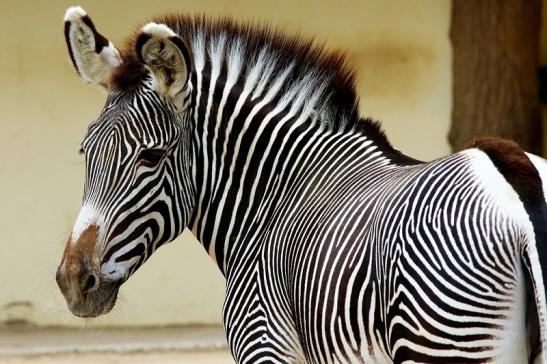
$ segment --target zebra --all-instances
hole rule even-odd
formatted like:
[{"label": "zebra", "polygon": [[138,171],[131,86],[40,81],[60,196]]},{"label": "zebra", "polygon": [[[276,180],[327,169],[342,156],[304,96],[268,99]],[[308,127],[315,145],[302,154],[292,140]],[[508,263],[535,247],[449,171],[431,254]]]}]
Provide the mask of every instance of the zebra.
[{"label": "zebra", "polygon": [[55,278],[72,314],[90,318],[108,313],[114,306],[120,287],[161,245],[170,242],[188,226],[226,278],[223,323],[230,351],[237,362],[313,363],[494,362],[545,362],[546,310],[543,263],[547,258],[545,223],[547,167],[544,159],[525,152],[513,142],[491,137],[475,139],[466,150],[429,162],[421,162],[394,149],[376,121],[360,117],[353,73],[342,53],[327,50],[311,41],[272,28],[198,16],[174,15],[155,18],[127,39],[125,48],[119,49],[98,32],[82,7],[71,7],[65,12],[64,31],[70,59],[81,79],[108,92],[100,117],[90,123],[81,146],[86,171],[82,206],[66,246]]}]

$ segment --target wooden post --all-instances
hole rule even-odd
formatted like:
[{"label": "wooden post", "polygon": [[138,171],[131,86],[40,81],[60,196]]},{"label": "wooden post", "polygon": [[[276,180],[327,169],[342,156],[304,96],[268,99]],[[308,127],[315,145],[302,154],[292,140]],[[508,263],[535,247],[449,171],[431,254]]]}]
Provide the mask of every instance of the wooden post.
[{"label": "wooden post", "polygon": [[542,5],[540,0],[453,0],[452,22],[450,34],[453,46],[453,101],[452,124],[449,136],[449,142],[454,150],[460,150],[476,136],[497,136],[514,140],[526,150],[542,155],[541,107],[538,94],[539,90],[538,77],[539,39]]}]

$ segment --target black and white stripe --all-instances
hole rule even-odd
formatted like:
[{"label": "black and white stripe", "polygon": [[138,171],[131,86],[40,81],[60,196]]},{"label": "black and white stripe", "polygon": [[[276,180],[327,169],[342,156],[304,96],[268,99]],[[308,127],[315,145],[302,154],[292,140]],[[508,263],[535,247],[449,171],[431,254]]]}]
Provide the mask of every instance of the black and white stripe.
[{"label": "black and white stripe", "polygon": [[86,181],[84,191],[83,211],[100,217],[97,221],[101,228],[99,249],[102,253],[103,270],[114,276],[123,273],[125,280],[162,244],[172,240],[182,232],[193,204],[190,198],[194,192],[190,176],[182,166],[191,164],[191,155],[180,148],[181,144],[190,142],[189,121],[177,115],[172,106],[156,93],[150,90],[150,79],[145,79],[141,90],[130,95],[115,92],[111,93],[100,118],[91,124],[82,144],[82,150],[86,157]]},{"label": "black and white stripe", "polygon": [[[116,79],[103,114],[90,127],[83,144],[87,169],[84,205],[100,218],[104,270],[120,271],[126,280],[160,245],[175,238],[188,225],[227,279],[224,322],[230,348],[237,362],[399,362],[523,362],[540,351],[537,361],[544,361],[545,301],[534,228],[521,198],[486,152],[474,148],[428,163],[420,163],[393,150],[373,121],[360,120],[350,74],[343,71],[342,61],[306,43],[267,30],[183,17],[158,19],[178,36],[149,25],[147,39],[182,39],[177,47],[189,46],[192,67],[182,106],[159,94],[144,66],[139,84],[129,89]],[[539,343],[531,349],[526,325],[537,315]]]}]

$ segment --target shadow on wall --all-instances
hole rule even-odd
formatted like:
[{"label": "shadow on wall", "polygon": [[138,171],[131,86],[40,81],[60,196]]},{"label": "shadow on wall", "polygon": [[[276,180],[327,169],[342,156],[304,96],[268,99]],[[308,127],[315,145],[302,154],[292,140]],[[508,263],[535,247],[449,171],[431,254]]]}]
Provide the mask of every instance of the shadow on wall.
[{"label": "shadow on wall", "polygon": [[371,100],[398,100],[398,106],[411,107],[429,96],[428,85],[435,84],[441,82],[440,76],[430,71],[437,66],[438,61],[435,49],[424,44],[415,42],[403,42],[399,40],[386,39],[364,47],[349,51],[348,56],[351,62],[360,66],[358,73],[358,83],[359,91],[364,100],[363,111],[366,112],[366,104]]}]

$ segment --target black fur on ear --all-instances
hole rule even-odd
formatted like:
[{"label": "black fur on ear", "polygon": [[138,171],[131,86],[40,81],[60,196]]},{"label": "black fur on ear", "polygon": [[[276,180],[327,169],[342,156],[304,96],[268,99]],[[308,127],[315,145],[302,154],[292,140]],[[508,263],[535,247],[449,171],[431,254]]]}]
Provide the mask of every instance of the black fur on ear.
[{"label": "black fur on ear", "polygon": [[148,23],[142,29],[135,42],[135,50],[138,58],[151,71],[154,81],[154,86],[156,90],[173,101],[177,101],[177,95],[186,89],[188,84],[192,68],[191,50],[185,41],[164,24]]},{"label": "black fur on ear", "polygon": [[191,56],[190,48],[182,38],[178,37],[170,37],[169,39],[177,46],[181,53],[184,58],[184,61],[187,66],[188,71],[187,74],[187,78],[185,82],[186,83],[187,83],[190,76],[191,71],[193,67],[193,64]]},{"label": "black fur on ear", "polygon": [[82,79],[88,83],[95,85],[100,85],[106,88],[109,86],[110,77],[114,68],[121,64],[121,59],[120,52],[103,36],[97,31],[95,26],[91,19],[81,7],[72,7],[66,10],[64,21],[64,33],[70,58],[75,69]]},{"label": "black fur on ear", "polygon": [[139,59],[142,63],[145,63],[145,60],[143,59],[142,50],[144,44],[152,37],[150,34],[146,33],[140,33],[136,41],[135,45],[136,53]]}]

